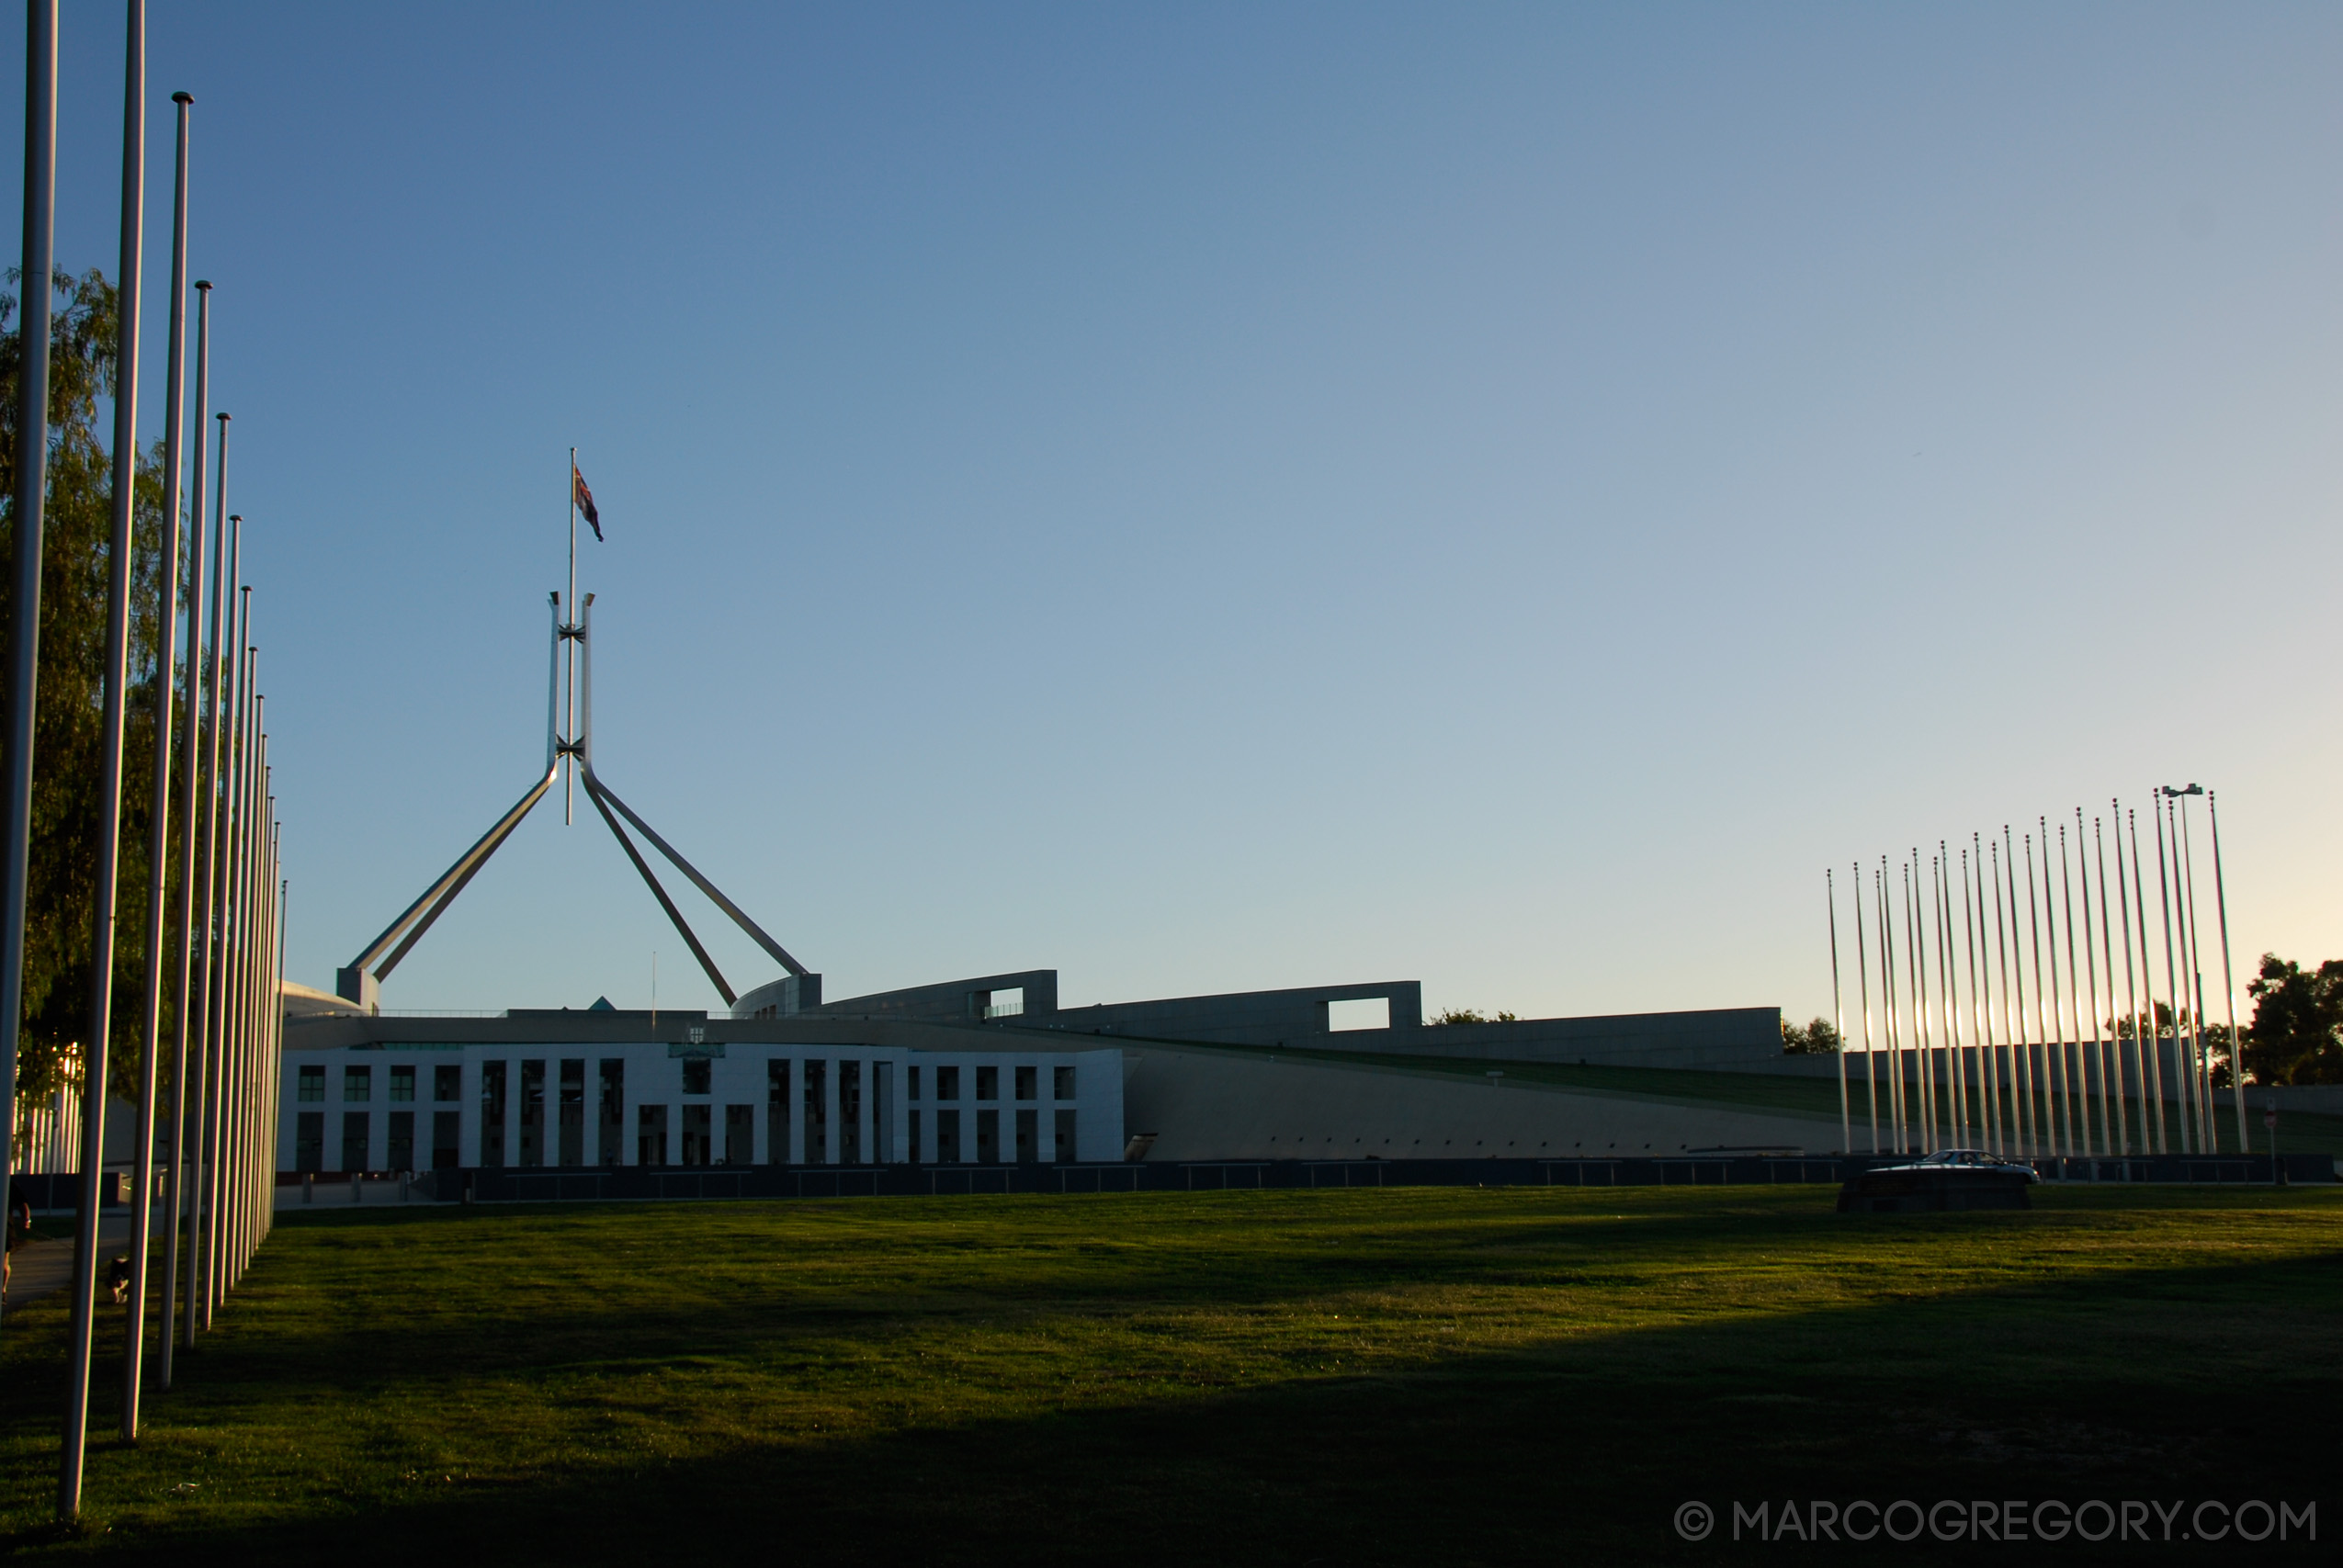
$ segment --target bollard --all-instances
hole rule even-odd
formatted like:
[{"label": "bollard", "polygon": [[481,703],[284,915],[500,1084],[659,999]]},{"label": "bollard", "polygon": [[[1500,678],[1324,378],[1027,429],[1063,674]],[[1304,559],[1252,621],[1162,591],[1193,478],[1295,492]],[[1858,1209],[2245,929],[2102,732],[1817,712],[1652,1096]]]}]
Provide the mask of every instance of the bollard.
[{"label": "bollard", "polygon": [[315,1172],[309,1172],[303,1174],[303,1204],[314,1203]]},{"label": "bollard", "polygon": [[351,1201],[355,1204],[362,1203],[362,1192],[361,1184],[363,1178],[362,1173],[354,1171],[351,1175]]}]

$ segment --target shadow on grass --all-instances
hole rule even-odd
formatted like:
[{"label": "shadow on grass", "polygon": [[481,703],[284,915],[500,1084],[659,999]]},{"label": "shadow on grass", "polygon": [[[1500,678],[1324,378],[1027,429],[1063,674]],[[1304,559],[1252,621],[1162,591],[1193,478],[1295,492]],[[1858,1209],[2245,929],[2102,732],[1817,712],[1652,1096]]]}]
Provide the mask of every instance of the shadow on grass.
[{"label": "shadow on grass", "polygon": [[[1682,1543],[1670,1526],[1678,1504],[1772,1498],[2319,1497],[2333,1475],[2324,1441],[2343,1382],[2334,1348],[2343,1262],[2326,1255],[2269,1262],[2105,1271],[1997,1289],[1553,1340],[1502,1353],[1422,1355],[1363,1377],[1320,1376],[1130,1405],[842,1437],[799,1432],[669,1461],[566,1461],[492,1483],[421,1473],[384,1493],[373,1479],[345,1503],[308,1498],[302,1517],[174,1520],[165,1502],[118,1513],[112,1534],[53,1546],[131,1561],[606,1562],[741,1552],[819,1562],[1319,1564],[1730,1561],[1752,1545]],[[248,1326],[206,1346],[171,1420],[232,1423],[237,1396],[352,1410],[417,1354],[373,1311],[294,1341],[274,1338],[258,1309]],[[771,1304],[608,1324],[539,1303],[526,1371],[574,1364],[616,1345],[645,1359],[719,1347],[757,1356],[805,1329],[802,1315],[775,1325]],[[1228,1269],[1118,1282],[1123,1302],[1160,1284],[1217,1303],[1238,1284],[1266,1303],[1296,1284]],[[1754,1214],[1732,1226],[1743,1257],[1817,1235],[1810,1217]],[[1299,1272],[1307,1290],[1366,1289],[1386,1275],[1380,1258]],[[8,1391],[9,1427],[21,1438],[57,1393],[19,1377]],[[1505,1277],[1476,1250],[1417,1260],[1459,1284]],[[1998,1216],[1962,1216],[1966,1237],[2024,1234]],[[396,1243],[402,1229],[353,1214],[335,1228]],[[1860,1220],[1835,1237],[1914,1234],[1910,1224]],[[1675,1243],[1686,1227],[1664,1214],[1640,1228]],[[494,1252],[497,1226],[446,1233]],[[1631,1249],[1623,1222],[1590,1246]],[[412,1463],[392,1447],[379,1456],[387,1474]],[[1923,1541],[1893,1555],[1961,1554]],[[1389,1214],[1359,1231],[1410,1228]],[[55,1333],[28,1314],[17,1331]]]}]

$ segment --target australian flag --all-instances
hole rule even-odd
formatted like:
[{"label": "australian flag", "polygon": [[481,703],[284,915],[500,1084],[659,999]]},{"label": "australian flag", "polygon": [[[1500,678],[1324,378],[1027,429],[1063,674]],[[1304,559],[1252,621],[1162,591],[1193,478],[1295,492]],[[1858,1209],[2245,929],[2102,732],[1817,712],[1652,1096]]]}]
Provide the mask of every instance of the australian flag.
[{"label": "australian flag", "polygon": [[603,537],[599,525],[597,510],[591,491],[573,463],[572,472],[574,502],[593,529],[597,542],[602,541]]}]

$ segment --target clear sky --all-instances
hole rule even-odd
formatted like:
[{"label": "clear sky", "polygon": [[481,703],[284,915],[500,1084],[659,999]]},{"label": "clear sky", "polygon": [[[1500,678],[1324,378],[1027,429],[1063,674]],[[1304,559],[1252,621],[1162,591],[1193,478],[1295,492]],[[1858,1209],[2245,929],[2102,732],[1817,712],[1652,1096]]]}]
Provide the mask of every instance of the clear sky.
[{"label": "clear sky", "polygon": [[[172,89],[196,95],[194,266],[216,283],[214,404],[234,412],[231,507],[242,512],[291,875],[290,977],[321,986],[531,783],[543,751],[546,593],[562,580],[565,448],[578,446],[609,541],[582,547],[599,631],[597,758],[606,779],[816,970],[832,994],[1055,964],[1068,1002],[1362,979],[1421,978],[1428,1002],[1544,1014],[1754,1004],[1827,1010],[1823,866],[2195,779],[2220,789],[2236,946],[2314,961],[2343,953],[2334,686],[2343,323],[2343,13],[2331,6],[262,6],[152,4],[148,429],[159,432]],[[557,805],[537,815],[386,986],[386,1007],[634,1004],[715,999],[592,815],[564,830]],[[59,261],[115,267],[121,8],[65,4]],[[774,973],[746,941],[692,902],[740,987]],[[12,66],[0,123],[23,123]]]}]

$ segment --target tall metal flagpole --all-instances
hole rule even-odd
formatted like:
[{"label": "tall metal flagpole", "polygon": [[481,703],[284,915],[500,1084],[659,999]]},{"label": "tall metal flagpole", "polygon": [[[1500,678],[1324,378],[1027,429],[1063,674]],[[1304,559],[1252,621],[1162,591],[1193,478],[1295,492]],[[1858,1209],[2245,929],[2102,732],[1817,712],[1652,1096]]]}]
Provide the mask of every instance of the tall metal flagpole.
[{"label": "tall metal flagpole", "polygon": [[[1993,976],[1990,961],[1983,950],[1985,927],[1984,889],[1985,857],[1981,833],[1973,830],[1973,849],[1964,855],[1964,884],[1975,885],[1975,942],[1982,984],[1979,988],[1982,1009],[1978,1033],[1980,1089],[1985,1102],[1989,1150],[1998,1156],[2009,1152],[1997,1060]],[[1972,888],[1964,885],[1964,902],[1970,898]]]},{"label": "tall metal flagpole", "polygon": [[85,1444],[113,1000],[131,566],[137,469],[137,407],[144,167],[144,0],[128,0],[118,320],[118,346],[108,578],[107,662],[104,672],[97,865],[92,901],[91,991],[84,1077],[80,1213],[77,1216],[66,1420],[57,1500],[61,1519],[78,1517]]},{"label": "tall metal flagpole", "polygon": [[[2074,1106],[2074,1076],[2071,1040],[2073,1032],[2067,1021],[2072,984],[2062,984],[2059,974],[2058,945],[2060,924],[2059,906],[2051,886],[2049,858],[2052,838],[2044,815],[2037,818],[2042,831],[2042,882],[2044,928],[2047,933],[2052,1008],[2053,1038],[2050,1049],[2056,1058],[2056,1076],[2059,1086],[2059,1122],[2066,1156],[2072,1157],[2088,1151],[2086,1144],[2077,1140]],[[2064,833],[2059,836],[2064,875]],[[2066,920],[2071,941],[2071,917]]]},{"label": "tall metal flagpole", "polygon": [[1871,1134],[1871,1152],[1875,1155],[1879,1152],[1879,1114],[1875,1057],[1871,1012],[1868,998],[1868,968],[1864,944],[1861,889],[1862,868],[1859,863],[1853,868],[1856,878],[1852,899],[1856,919],[1858,950],[1859,998],[1862,1020]]},{"label": "tall metal flagpole", "polygon": [[2174,793],[2174,807],[2179,819],[2179,876],[2186,891],[2180,899],[2186,912],[2186,941],[2189,944],[2189,1038],[2195,1043],[2195,1069],[2198,1073],[2198,1116],[2202,1116],[2206,1153],[2221,1153],[2221,1121],[2212,1103],[2212,1050],[2205,1045],[2205,949],[2200,946],[2195,923],[2195,842],[2189,829],[2189,797],[2196,793],[2194,784]]},{"label": "tall metal flagpole", "polygon": [[[204,1320],[199,1303],[204,1286],[202,1236],[205,1160],[209,1157],[207,1132],[211,1110],[210,1068],[218,1034],[219,886],[220,818],[222,803],[221,767],[227,743],[228,714],[224,696],[229,607],[228,586],[240,571],[240,528],[232,533],[222,504],[215,504],[212,543],[215,566],[205,673],[209,720],[205,738],[201,786],[203,804],[203,863],[200,925],[203,942],[198,964],[202,976],[200,1028],[188,1081],[196,1098],[188,1130],[187,1226],[188,1260],[183,1344],[191,1347]],[[220,429],[220,468],[224,469],[227,414],[215,415]],[[218,480],[218,498],[224,502],[224,470]]]},{"label": "tall metal flagpole", "polygon": [[[2115,992],[2112,956],[2111,909],[2107,897],[2103,824],[2094,817],[2092,826],[2100,898],[2100,958],[2107,975],[2107,1033],[2101,1049],[2102,1117],[2113,1116],[2114,1141],[2108,1151],[2121,1157],[2129,1157],[2129,1125],[2124,1089],[2121,1038],[2114,1026]],[[2111,1073],[2113,1080],[2111,1101],[2109,1088]]]},{"label": "tall metal flagpole", "polygon": [[2144,1145],[2147,1153],[2167,1153],[2168,1145],[2164,1102],[2163,1070],[2154,1013],[2152,944],[2146,916],[2142,860],[2138,847],[2135,808],[2125,808],[2132,846],[2133,900],[2138,918],[2141,998],[2140,1048],[2144,1059],[2143,1093],[2153,1095],[2153,1139],[2144,1135]]},{"label": "tall metal flagpole", "polygon": [[1934,876],[1940,965],[1945,1000],[1949,1123],[1952,1130],[1949,1142],[1957,1145],[1966,1145],[1969,1122],[1964,1061],[1965,1035],[1959,1003],[1959,964],[1952,942],[1949,891],[1951,872],[1947,844],[1941,839]]},{"label": "tall metal flagpole", "polygon": [[[241,759],[244,749],[242,648],[243,635],[241,583],[232,580],[226,637],[218,654],[226,660],[224,717],[226,734],[221,744],[214,919],[215,927],[205,1095],[199,1201],[203,1214],[198,1253],[201,1259],[200,1328],[209,1331],[218,1296],[218,1190],[221,1125],[224,1109],[224,1064],[232,1041],[232,985],[235,932],[232,922]],[[231,579],[241,579],[241,518],[231,516]]]},{"label": "tall metal flagpole", "polygon": [[2206,795],[2211,833],[2223,968],[2224,991],[2232,1055],[2233,1100],[2240,1154],[2250,1153],[2244,1090],[2245,1078],[2242,1039],[2236,1026],[2235,999],[2218,829],[2215,792],[2209,790]]},{"label": "tall metal flagpole", "polygon": [[[2189,1081],[2190,1075],[2181,1058],[2182,1040],[2180,1031],[2178,973],[2174,959],[2170,894],[2166,862],[2165,803],[2160,795],[2154,797],[2158,833],[2159,899],[2166,953],[2168,1010],[2173,1019],[2178,1120],[2181,1154],[2193,1152]],[[2158,1053],[2161,1056],[2161,1030],[2159,1025]]]},{"label": "tall metal flagpole", "polygon": [[243,998],[237,983],[243,949],[240,906],[242,857],[249,827],[245,818],[247,777],[253,764],[254,733],[250,722],[251,663],[247,640],[250,623],[250,586],[239,582],[236,649],[239,667],[233,683],[236,730],[221,895],[225,940],[221,970],[222,1021],[215,1058],[212,1090],[217,1108],[209,1120],[206,1201],[211,1216],[206,1229],[205,1328],[226,1294],[221,1267],[226,1255],[226,1160],[230,1154],[232,1072],[240,1041],[242,1019],[236,1010]]},{"label": "tall metal flagpole", "polygon": [[1835,918],[1835,886],[1830,871],[1826,868],[1826,886],[1833,983],[1833,1024],[1838,1035],[1836,1055],[1842,1122],[1842,1152],[1851,1153],[1850,1104],[1845,1066],[1846,1043]]},{"label": "tall metal flagpole", "polygon": [[194,958],[198,949],[194,906],[198,790],[202,755],[202,606],[209,568],[218,575],[205,550],[204,436],[207,392],[209,282],[198,281],[191,517],[191,561],[185,665],[187,721],[182,735],[177,917],[177,975],[175,987],[170,1157],[166,1191],[170,1223],[165,1232],[162,1331],[159,1337],[161,1386],[166,1391],[173,1383],[187,1163],[187,1093]]},{"label": "tall metal flagpole", "polygon": [[2012,1004],[2008,934],[2005,931],[2001,848],[1998,843],[1990,847],[1990,867],[1994,901],[1995,941],[2001,1005],[2001,1058],[2006,1066],[2009,1095],[2005,1122],[2009,1153],[2023,1155],[2029,1152],[2025,1140],[2026,1122],[2020,1093],[2016,1041],[2017,1013]]},{"label": "tall metal flagpole", "polygon": [[[2067,991],[2073,1000],[2074,1027],[2063,1051],[2068,1065],[2067,1079],[2070,1087],[2078,1083],[2077,1064],[2084,1069],[2079,1077],[2081,1098],[2076,1106],[2076,1121],[2080,1135],[2080,1151],[2087,1159],[2093,1152],[2088,1118],[2088,1062],[2081,1048],[2081,1021],[2083,997],[2077,961],[2076,926],[2072,892],[2072,879],[2066,837],[2062,821],[2058,833],[2060,853],[2061,892],[2067,953]],[[2054,947],[2054,968],[2057,957]]]},{"label": "tall metal flagpole", "polygon": [[57,0],[28,0],[25,155],[17,457],[5,773],[0,779],[0,1183],[13,1175],[17,1055],[23,1008],[22,973],[25,944],[46,490],[53,242]]},{"label": "tall metal flagpole", "polygon": [[1931,1139],[1928,1120],[1929,1100],[1925,1075],[1928,1014],[1925,989],[1925,951],[1916,921],[1914,867],[1909,861],[1901,866],[1904,921],[1907,938],[1906,955],[1907,994],[1911,1005],[1911,1035],[1914,1058],[1919,1069],[1912,1087],[1910,1111],[1911,1130],[1922,1153],[1928,1152]]},{"label": "tall metal flagpole", "polygon": [[2031,1032],[2026,1022],[2024,951],[2016,925],[2017,907],[2015,883],[2016,856],[2010,827],[2005,823],[2003,841],[1996,853],[2004,886],[1997,886],[1997,902],[2007,902],[2015,988],[2011,1046],[2012,1093],[2022,1145],[2029,1157],[2037,1157],[2041,1152],[2040,1123],[2032,1094]]},{"label": "tall metal flagpole", "polygon": [[[2124,954],[2124,1016],[2128,1020],[2133,1060],[2130,1065],[2133,1092],[2137,1099],[2144,1155],[2155,1149],[2147,1121],[2148,1089],[2142,1050],[2137,999],[2137,983],[2134,966],[2132,893],[2125,878],[2123,858],[2123,820],[2119,801],[2111,801],[2111,814],[2116,840],[2116,881],[2120,923]],[[2120,1032],[2116,1046],[2119,1067],[2122,1071],[2122,1045]],[[2126,1107],[2126,1124],[2128,1129],[2130,1111]]]},{"label": "tall metal flagpole", "polygon": [[[576,580],[577,463],[574,446],[569,452],[570,469],[567,480],[568,502],[568,592],[562,605],[569,623],[562,634],[567,641],[567,679],[563,740],[574,740],[577,729],[576,699],[577,650],[574,626],[578,620]],[[564,825],[571,824],[576,770],[574,759],[564,759]]]},{"label": "tall metal flagpole", "polygon": [[170,824],[174,664],[180,579],[181,502],[184,373],[188,94],[174,94],[177,113],[170,305],[167,352],[163,558],[158,577],[154,730],[142,1049],[141,1055],[130,1282],[125,1327],[124,1389],[120,1431],[126,1442],[137,1440],[148,1269],[150,1258],[156,1114],[166,931],[164,904]]},{"label": "tall metal flagpole", "polygon": [[1887,862],[1883,855],[1880,875],[1881,904],[1880,916],[1885,1043],[1888,1055],[1890,1112],[1896,1154],[1907,1152],[1901,1086],[1900,1032],[1895,985],[1892,907],[1888,899]]},{"label": "tall metal flagpole", "polygon": [[2043,1086],[2044,1092],[2043,1127],[2051,1157],[2060,1157],[2061,1150],[2057,1122],[2048,1097],[2053,1076],[2050,1070],[2053,1032],[2043,1011],[2046,997],[2041,954],[2041,909],[2036,889],[2032,835],[2024,835],[2027,865],[2029,907],[2034,968],[2037,1032],[2043,1035]]}]

